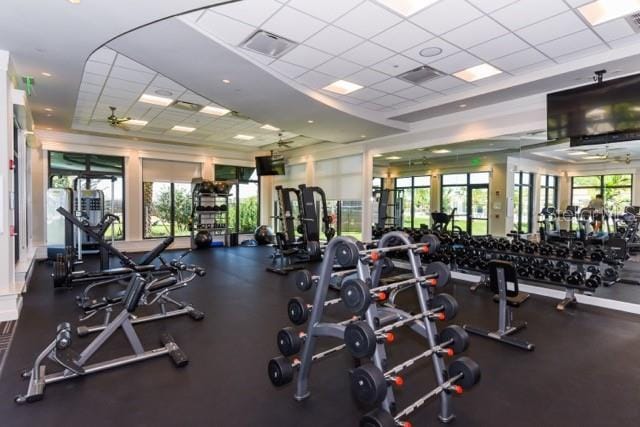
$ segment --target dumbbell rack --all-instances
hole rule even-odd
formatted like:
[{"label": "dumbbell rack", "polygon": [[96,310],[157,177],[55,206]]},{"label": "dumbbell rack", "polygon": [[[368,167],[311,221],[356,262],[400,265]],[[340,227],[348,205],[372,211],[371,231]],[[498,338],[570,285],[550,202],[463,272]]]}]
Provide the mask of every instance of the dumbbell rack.
[{"label": "dumbbell rack", "polygon": [[[194,191],[192,198],[192,220],[191,233],[192,249],[196,248],[195,241],[195,235],[200,231],[207,231],[213,236],[223,236],[224,246],[228,245],[229,221],[229,194],[207,193],[199,191]],[[213,207],[225,206],[225,210],[214,210]],[[201,208],[208,208],[206,211]]]}]

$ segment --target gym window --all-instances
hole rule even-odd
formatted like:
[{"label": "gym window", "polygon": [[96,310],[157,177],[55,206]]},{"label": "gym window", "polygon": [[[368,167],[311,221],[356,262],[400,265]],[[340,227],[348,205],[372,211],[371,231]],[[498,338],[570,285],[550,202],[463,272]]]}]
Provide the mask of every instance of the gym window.
[{"label": "gym window", "polygon": [[554,208],[558,208],[558,191],[557,193],[558,185],[558,177],[550,175],[540,175],[540,195],[539,193],[540,200],[540,209],[552,207]]},{"label": "gym window", "polygon": [[524,172],[516,172],[514,175],[514,189],[513,202],[514,206],[513,215],[513,224],[515,229],[521,233],[531,233],[532,203],[532,192],[533,174]]},{"label": "gym window", "polygon": [[372,188],[374,193],[378,190],[382,190],[383,186],[383,178],[378,177],[374,177],[372,180]]},{"label": "gym window", "polygon": [[328,215],[334,219],[332,225],[336,230],[336,234],[342,236],[352,236],[358,239],[362,239],[362,202],[349,200],[350,201],[327,200],[327,205]]},{"label": "gym window", "polygon": [[606,209],[615,213],[622,212],[626,206],[632,205],[632,190],[633,174],[616,174],[610,175],[576,176],[572,178],[571,195],[572,205],[582,208],[588,207],[590,201],[594,199],[597,194],[602,194],[604,199],[604,204]]},{"label": "gym window", "polygon": [[154,238],[190,236],[189,226],[191,214],[192,196],[190,183],[154,182],[143,182],[143,235],[144,239]]},{"label": "gym window", "polygon": [[404,190],[402,217],[402,221],[403,227],[414,228],[418,228],[421,224],[427,225],[431,224],[430,209],[431,190],[430,185],[430,176],[415,176],[411,177],[395,178],[395,188]]},{"label": "gym window", "polygon": [[239,183],[232,185],[230,190],[229,205],[229,229],[231,233],[241,233],[239,234],[253,233],[258,226],[260,214],[259,207],[260,184],[254,167],[244,167],[225,165],[215,165],[215,180],[220,181],[236,181]]},{"label": "gym window", "polygon": [[464,231],[472,235],[484,235],[488,234],[488,209],[490,172],[475,172],[477,173],[445,174],[441,176],[442,187],[441,190],[441,203],[440,207],[441,211],[447,214],[451,214],[455,208],[455,214],[453,218],[454,224],[450,224],[448,230],[452,229],[452,226],[459,227]]},{"label": "gym window", "polygon": [[[125,235],[124,184],[124,157],[88,154],[48,151],[48,180],[49,188],[70,188],[75,190],[75,181],[79,174],[86,172],[96,172],[115,177],[113,184],[113,206],[111,193],[112,185],[111,179],[105,178],[91,178],[83,182],[83,188],[90,190],[102,190],[104,197],[104,211],[115,214],[120,218],[120,222],[113,224],[114,240],[123,240]],[[112,227],[105,234],[105,239],[110,240],[112,236]]]}]

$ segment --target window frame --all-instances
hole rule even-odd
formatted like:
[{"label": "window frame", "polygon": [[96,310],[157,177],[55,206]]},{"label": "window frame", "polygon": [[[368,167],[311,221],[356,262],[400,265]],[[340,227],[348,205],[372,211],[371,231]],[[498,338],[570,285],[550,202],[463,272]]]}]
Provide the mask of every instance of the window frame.
[{"label": "window frame", "polygon": [[[431,175],[415,175],[408,177],[398,177],[394,178],[394,189],[396,190],[401,189],[407,191],[407,189],[411,198],[410,221],[410,228],[415,228],[415,189],[429,189],[429,206],[431,203],[431,196],[432,198],[431,189]],[[403,187],[397,187],[398,179],[405,179],[410,177],[411,181],[411,185]],[[415,178],[424,178],[424,177],[428,178],[429,185],[415,185]],[[403,221],[404,225],[404,218]]]},{"label": "window frame", "polygon": [[[518,172],[514,172],[514,192],[516,187],[519,188],[517,206],[518,204],[518,214],[517,219],[514,214],[514,218],[513,225],[519,233],[527,234],[531,233],[533,229],[532,224],[533,214],[532,216],[533,206],[533,188],[534,174],[529,172],[520,171]],[[527,230],[522,230],[521,228],[523,217],[522,213],[523,203],[523,188],[529,188],[528,212],[527,225]],[[527,175],[529,176],[528,184],[523,184],[523,177]],[[519,176],[519,180],[516,184],[515,179],[516,174]]]},{"label": "window frame", "polygon": [[[631,198],[629,203],[633,206],[634,177],[634,173],[610,173],[608,174],[586,175],[577,175],[571,177],[571,186],[570,201],[571,205],[574,205],[574,190],[579,189],[596,190],[605,197],[606,192],[604,191],[608,188],[617,189],[629,189]],[[625,185],[609,186],[605,184],[606,180],[605,178],[609,176],[620,176],[622,175],[626,175],[630,176],[630,185]],[[575,178],[584,178],[586,177],[598,177],[600,180],[600,186],[575,186]],[[606,209],[606,198],[604,201]]]},{"label": "window frame", "polygon": [[[555,175],[540,175],[541,181],[543,178],[544,182],[540,181],[540,191],[544,193],[544,202],[543,206],[539,206],[540,209],[551,207],[558,209],[558,189],[559,177]],[[553,199],[550,204],[549,192],[550,188],[554,190],[554,195]],[[553,180],[553,185],[549,184],[550,180]]]},{"label": "window frame", "polygon": [[[464,231],[473,236],[473,220],[482,220],[486,222],[486,234],[488,234],[490,230],[490,220],[491,216],[488,214],[486,219],[482,218],[475,218],[471,215],[472,211],[472,193],[473,189],[487,189],[487,210],[488,212],[490,207],[491,187],[491,171],[478,171],[474,172],[465,172],[440,174],[440,211],[444,213],[444,189],[447,187],[465,187],[466,191],[467,214],[465,220],[467,227]],[[466,175],[466,182],[464,183],[444,184],[444,177],[447,175]],[[488,178],[486,183],[471,183],[471,174],[487,174]]]},{"label": "window frame", "polygon": [[251,234],[254,232],[240,232],[240,184],[250,184],[254,183],[257,184],[257,215],[255,227],[257,228],[260,224],[261,212],[261,205],[260,201],[261,197],[261,190],[262,190],[260,177],[256,177],[256,180],[247,179],[243,179],[242,169],[254,169],[254,174],[256,169],[249,166],[240,166],[220,164],[213,166],[216,168],[214,172],[215,180],[222,180],[215,176],[218,167],[233,168],[235,172],[233,181],[236,181],[233,185],[237,186],[235,193],[235,200],[234,200],[236,208],[235,213],[235,229],[229,228],[229,234]]},{"label": "window frame", "polygon": [[[145,221],[146,205],[144,197],[142,197],[142,230],[143,240],[147,240],[164,239],[168,237],[180,238],[181,237],[189,237],[187,236],[175,236],[175,214],[176,210],[175,195],[175,184],[188,184],[184,182],[167,182],[170,186],[170,198],[171,202],[170,211],[170,217],[169,221],[170,227],[170,231],[168,235],[160,236],[151,236],[147,237],[145,234]],[[143,180],[142,185],[142,191],[144,196],[144,187],[145,183]],[[192,199],[192,190],[190,193]]]}]

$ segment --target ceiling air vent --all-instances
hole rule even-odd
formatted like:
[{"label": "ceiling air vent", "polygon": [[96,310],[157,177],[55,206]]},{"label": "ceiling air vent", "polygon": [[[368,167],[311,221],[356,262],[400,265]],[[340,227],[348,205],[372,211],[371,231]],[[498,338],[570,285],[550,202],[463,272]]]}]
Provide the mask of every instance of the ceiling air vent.
[{"label": "ceiling air vent", "polygon": [[626,19],[629,24],[636,33],[640,33],[640,13],[634,13],[634,14],[627,16]]},{"label": "ceiling air vent", "polygon": [[295,47],[298,44],[277,35],[260,30],[258,30],[245,41],[242,46],[248,49],[270,57],[277,58],[281,56]]},{"label": "ceiling air vent", "polygon": [[397,76],[399,78],[414,84],[421,84],[425,82],[445,75],[445,74],[435,69],[425,65],[419,67],[409,71]]},{"label": "ceiling air vent", "polygon": [[200,111],[203,107],[202,105],[197,104],[179,100],[176,100],[172,105],[172,107],[182,110],[188,111],[191,112],[196,112]]}]

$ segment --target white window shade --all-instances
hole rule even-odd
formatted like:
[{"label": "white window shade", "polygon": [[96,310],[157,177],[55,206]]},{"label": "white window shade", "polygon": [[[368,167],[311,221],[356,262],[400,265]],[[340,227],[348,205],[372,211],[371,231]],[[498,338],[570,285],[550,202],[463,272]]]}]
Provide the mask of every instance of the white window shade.
[{"label": "white window shade", "polygon": [[143,182],[179,182],[190,183],[192,179],[201,177],[201,163],[173,161],[147,159],[143,159]]},{"label": "white window shade", "polygon": [[280,185],[286,188],[297,188],[301,184],[306,184],[306,163],[302,163],[300,164],[288,165],[285,167],[286,175],[280,175],[274,177],[274,188],[276,185]]},{"label": "white window shade", "polygon": [[321,187],[329,200],[362,200],[362,175],[363,171],[361,154],[353,156],[317,161],[315,165],[316,186]]}]

